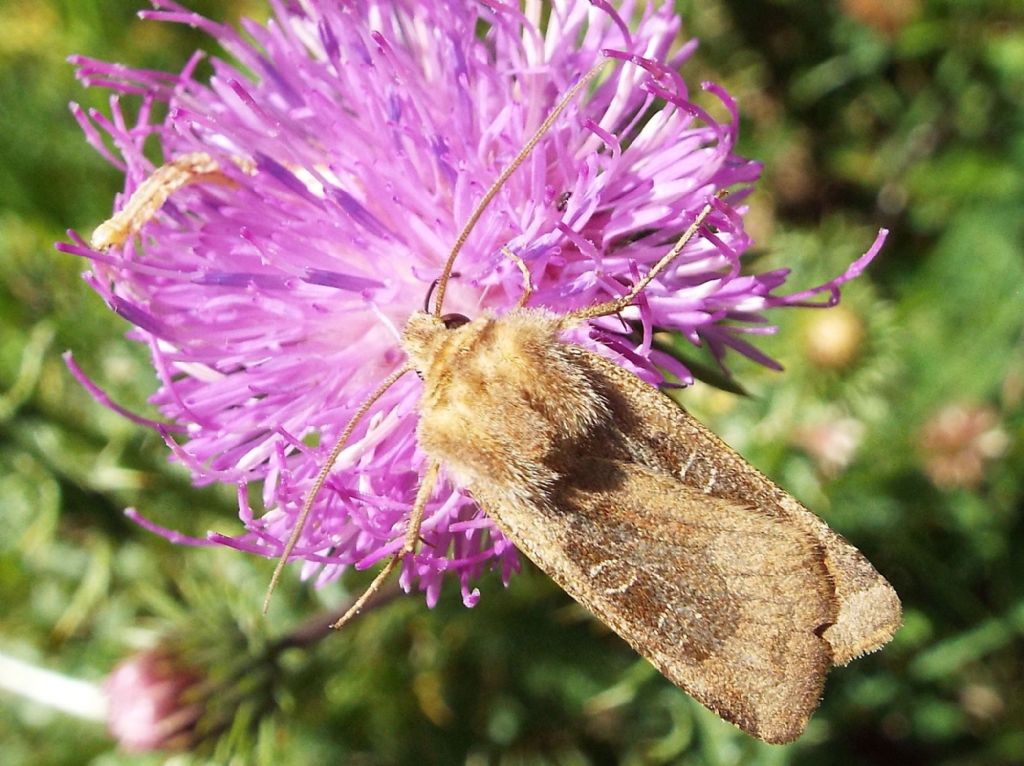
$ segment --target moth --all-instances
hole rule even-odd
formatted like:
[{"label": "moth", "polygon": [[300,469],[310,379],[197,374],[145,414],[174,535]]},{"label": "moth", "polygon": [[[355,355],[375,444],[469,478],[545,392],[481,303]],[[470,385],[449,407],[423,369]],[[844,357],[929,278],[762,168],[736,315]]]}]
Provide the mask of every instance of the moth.
[{"label": "moth", "polygon": [[[673,682],[723,718],[768,743],[795,740],[820,702],[827,671],[886,644],[900,624],[900,601],[891,586],[856,549],[655,388],[605,358],[564,339],[566,331],[590,319],[620,313],[676,258],[721,203],[711,199],[672,249],[620,298],[560,315],[527,305],[531,290],[529,269],[514,253],[504,250],[524,274],[524,292],[515,308],[500,316],[488,313],[475,318],[443,313],[444,295],[457,254],[486,206],[579,90],[600,70],[600,64],[576,83],[487,192],[460,233],[437,284],[435,307],[410,316],[400,339],[409,362],[387,378],[353,416],[314,483],[271,580],[269,598],[323,484],[348,437],[379,396],[402,375],[413,370],[423,380],[417,439],[429,462],[412,510],[404,544],[336,628],[358,611],[403,558],[415,554],[424,509],[441,471],[469,494],[514,545]],[[196,181],[223,181],[215,162],[200,154],[184,156],[155,172],[119,214],[98,229],[93,244],[101,248],[122,244],[180,187]]]}]

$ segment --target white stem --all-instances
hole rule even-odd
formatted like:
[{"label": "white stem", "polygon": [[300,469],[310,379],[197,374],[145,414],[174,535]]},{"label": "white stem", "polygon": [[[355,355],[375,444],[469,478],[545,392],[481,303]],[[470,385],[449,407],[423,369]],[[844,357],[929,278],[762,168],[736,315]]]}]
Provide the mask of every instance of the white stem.
[{"label": "white stem", "polygon": [[87,720],[103,722],[107,716],[107,698],[98,685],[66,676],[59,673],[35,666],[0,652],[0,688],[62,712]]}]

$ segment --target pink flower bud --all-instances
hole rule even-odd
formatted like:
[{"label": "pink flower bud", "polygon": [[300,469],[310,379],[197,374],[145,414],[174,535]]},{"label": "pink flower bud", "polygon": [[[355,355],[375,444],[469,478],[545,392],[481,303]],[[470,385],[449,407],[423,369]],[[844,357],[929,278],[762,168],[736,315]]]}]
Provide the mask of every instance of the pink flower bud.
[{"label": "pink flower bud", "polygon": [[132,656],[118,663],[103,685],[109,699],[108,727],[112,735],[125,750],[132,752],[187,749],[192,741],[191,731],[202,711],[202,705],[189,701],[190,691],[195,689],[198,678],[196,674],[176,664],[171,653],[159,650],[150,650]]}]

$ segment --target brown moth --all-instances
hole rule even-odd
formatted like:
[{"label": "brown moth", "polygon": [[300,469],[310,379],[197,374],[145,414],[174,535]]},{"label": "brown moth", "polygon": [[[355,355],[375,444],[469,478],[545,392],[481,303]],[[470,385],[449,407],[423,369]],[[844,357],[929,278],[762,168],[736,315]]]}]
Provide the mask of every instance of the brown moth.
[{"label": "brown moth", "polygon": [[462,325],[420,313],[409,319],[402,343],[424,381],[418,437],[422,449],[468,491],[508,538],[567,592],[620,635],[671,680],[728,721],[766,742],[783,743],[796,738],[819,703],[827,670],[886,644],[900,623],[900,603],[894,591],[859,552],[657,390],[606,359],[559,338],[579,318],[521,308],[501,317],[485,316]]},{"label": "brown moth", "polygon": [[[710,201],[672,250],[621,298],[562,315],[526,306],[531,287],[527,265],[506,250],[524,274],[525,291],[516,308],[501,316],[486,313],[475,319],[441,312],[455,258],[484,209],[578,91],[600,71],[600,64],[573,86],[480,202],[456,240],[441,276],[434,311],[411,315],[400,338],[409,363],[388,377],[353,416],[312,487],[272,579],[268,599],[308,517],[315,498],[354,427],[381,394],[403,374],[413,370],[424,380],[417,439],[429,460],[400,553],[392,558],[336,628],[357,612],[404,557],[415,553],[424,507],[440,472],[468,491],[503,534],[582,605],[607,624],[673,682],[723,718],[766,742],[785,743],[799,736],[820,700],[827,671],[886,644],[900,624],[900,601],[891,586],[856,549],[656,389],[606,359],[563,339],[565,331],[589,319],[621,312],[694,238],[718,204]],[[93,239],[97,246],[119,245],[135,234],[174,190],[196,180],[222,180],[216,164],[205,155],[190,155],[161,169]]]}]

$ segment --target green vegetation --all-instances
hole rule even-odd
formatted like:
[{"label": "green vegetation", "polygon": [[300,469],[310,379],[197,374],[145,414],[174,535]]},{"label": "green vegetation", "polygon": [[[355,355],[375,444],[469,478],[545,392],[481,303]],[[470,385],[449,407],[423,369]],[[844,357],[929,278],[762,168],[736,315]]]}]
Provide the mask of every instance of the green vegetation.
[{"label": "green vegetation", "polygon": [[[715,79],[737,96],[743,117],[743,152],[766,163],[765,178],[752,202],[751,227],[763,249],[758,267],[790,266],[801,289],[833,276],[866,248],[880,225],[894,232],[880,258],[846,292],[839,312],[780,311],[780,333],[762,346],[787,366],[782,375],[739,362],[733,371],[748,398],[701,385],[680,395],[690,409],[863,550],[903,596],[906,624],[886,650],[832,673],[822,708],[801,740],[784,748],[756,744],[680,693],[539,573],[529,569],[505,591],[495,575],[481,582],[481,605],[467,611],[452,586],[432,612],[416,596],[392,602],[310,649],[287,649],[270,670],[276,710],[253,732],[241,725],[230,739],[234,763],[375,763],[1010,764],[1024,761],[1024,377],[1024,7],[1008,0],[844,0],[834,3],[679,0],[688,32],[703,40],[687,79]],[[173,631],[214,667],[253,651],[345,599],[340,585],[315,591],[287,576],[266,619],[258,613],[272,564],[237,552],[174,546],[126,521],[121,510],[134,505],[158,522],[194,535],[237,531],[233,487],[194,489],[156,436],[99,407],[72,379],[60,358],[68,348],[120,403],[144,412],[154,377],[143,349],[123,338],[126,327],[80,280],[84,264],[52,250],[68,226],[86,232],[107,216],[121,180],[86,144],[65,105],[72,99],[103,109],[102,93],[79,88],[64,57],[74,52],[144,67],[175,69],[206,40],[193,30],[135,20],[141,0],[7,0],[0,5],[0,536],[0,653],[77,678],[99,682],[120,658]],[[6,764],[161,764],[166,757],[120,754],[101,727],[0,691],[0,735]],[[267,13],[259,1],[205,0],[188,5],[220,20]],[[228,762],[226,744],[208,762]],[[198,755],[174,763],[207,763]]]}]

